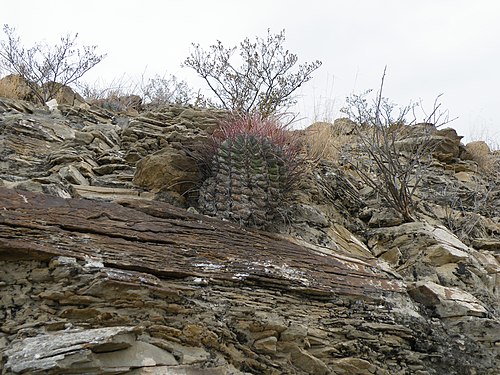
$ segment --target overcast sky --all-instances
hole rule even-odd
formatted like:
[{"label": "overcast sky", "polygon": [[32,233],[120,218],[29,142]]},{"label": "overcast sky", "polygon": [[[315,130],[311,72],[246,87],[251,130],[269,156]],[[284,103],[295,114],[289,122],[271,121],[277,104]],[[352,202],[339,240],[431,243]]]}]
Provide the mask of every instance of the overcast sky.
[{"label": "overcast sky", "polygon": [[0,23],[14,27],[27,47],[38,41],[57,42],[60,36],[77,32],[79,45],[95,45],[108,57],[86,75],[87,82],[110,82],[126,75],[130,76],[174,74],[196,88],[204,88],[203,82],[188,68],[181,68],[180,64],[189,54],[192,41],[207,47],[220,39],[226,47],[236,45],[246,37],[265,36],[269,27],[274,34],[285,28],[286,35],[285,47],[299,56],[299,62],[321,60],[324,65],[314,73],[314,78],[301,88],[297,109],[303,119],[302,126],[317,120],[332,120],[340,115],[339,110],[349,94],[378,88],[383,71],[388,66],[383,95],[400,104],[422,100],[425,107],[430,111],[437,95],[441,94],[442,108],[449,110],[450,116],[459,118],[450,125],[468,140],[485,139],[498,149],[500,142],[500,72],[500,1],[496,0],[322,0],[224,0],[218,1],[194,0],[161,1],[97,0],[73,1],[1,0]]}]

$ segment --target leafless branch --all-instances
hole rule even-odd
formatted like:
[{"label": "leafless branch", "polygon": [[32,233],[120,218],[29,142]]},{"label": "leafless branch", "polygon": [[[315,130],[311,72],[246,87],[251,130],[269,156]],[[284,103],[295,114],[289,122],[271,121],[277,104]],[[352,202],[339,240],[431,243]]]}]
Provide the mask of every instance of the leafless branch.
[{"label": "leafless branch", "polygon": [[28,85],[39,102],[44,103],[53,98],[61,88],[74,83],[102,60],[106,56],[96,54],[96,46],[85,46],[81,49],[76,47],[76,41],[78,34],[65,36],[60,39],[60,43],[53,46],[46,44],[36,44],[32,47],[27,49],[22,46],[20,38],[16,36],[14,28],[4,25],[3,30],[7,39],[0,41],[0,68],[12,74],[16,74],[23,78]]},{"label": "leafless branch", "polygon": [[[320,61],[299,65],[296,71],[292,71],[298,60],[297,56],[284,49],[283,44],[285,40],[284,30],[274,36],[268,29],[267,38],[256,38],[256,42],[251,42],[248,37],[237,47],[225,48],[220,41],[211,46],[209,50],[204,50],[197,44],[193,44],[194,49],[189,57],[184,61],[183,65],[194,69],[205,81],[218,100],[223,108],[245,113],[258,112],[264,116],[269,116],[288,108],[296,102],[293,93],[304,83],[310,80],[313,72],[321,66]],[[238,50],[242,63],[238,68],[230,62],[236,50]]]}]

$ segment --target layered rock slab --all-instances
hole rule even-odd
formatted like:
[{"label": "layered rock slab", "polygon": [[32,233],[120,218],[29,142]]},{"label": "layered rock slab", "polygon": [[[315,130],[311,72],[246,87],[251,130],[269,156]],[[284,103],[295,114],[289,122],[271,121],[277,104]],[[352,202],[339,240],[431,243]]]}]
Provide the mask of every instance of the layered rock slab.
[{"label": "layered rock slab", "polygon": [[[268,233],[242,229],[232,224],[191,213],[160,202],[133,200],[109,203],[78,199],[66,199],[30,192],[0,188],[0,288],[2,309],[0,341],[4,374],[45,373],[200,374],[285,373],[308,374],[388,374],[397,373],[438,374],[445,370],[450,374],[489,373],[496,363],[478,343],[464,336],[456,341],[439,321],[425,319],[406,292],[406,286],[399,276],[379,264],[375,258],[329,254],[293,243]],[[58,343],[45,350],[39,349],[54,341]]]},{"label": "layered rock slab", "polygon": [[209,278],[216,282],[227,281],[281,287],[304,294],[331,297],[332,293],[338,292],[363,298],[378,299],[382,291],[400,293],[404,291],[404,284],[376,266],[374,259],[349,258],[345,256],[329,256],[278,238],[269,233],[244,230],[233,224],[188,212],[165,203],[135,200],[123,200],[118,204],[80,199],[64,199],[47,195],[0,188],[0,206],[3,210],[1,220],[2,227],[0,256],[5,259],[34,259],[49,260],[55,256],[73,257],[79,260],[93,259],[107,266],[149,273],[156,276],[177,278],[194,277]]}]

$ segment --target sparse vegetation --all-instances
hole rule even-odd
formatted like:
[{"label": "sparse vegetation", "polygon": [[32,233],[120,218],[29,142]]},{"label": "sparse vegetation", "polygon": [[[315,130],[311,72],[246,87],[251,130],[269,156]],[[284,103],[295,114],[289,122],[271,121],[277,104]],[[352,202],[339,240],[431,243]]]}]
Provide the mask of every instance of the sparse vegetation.
[{"label": "sparse vegetation", "polygon": [[136,80],[124,75],[108,84],[80,84],[79,87],[84,98],[89,102],[108,110],[117,111],[125,111],[130,108],[138,109],[138,97],[140,100],[139,107],[150,109],[158,108],[169,104],[190,105],[204,105],[204,99],[198,94],[184,81],[179,79],[173,75],[155,76],[147,79],[143,76],[140,80]]},{"label": "sparse vegetation", "polygon": [[[297,71],[292,71],[298,61],[298,56],[284,49],[285,35],[284,30],[274,36],[269,30],[266,38],[257,38],[253,43],[248,37],[237,47],[226,48],[219,40],[207,50],[203,49],[199,44],[193,44],[193,50],[190,56],[186,58],[183,65],[193,69],[204,79],[210,89],[214,93],[219,105],[223,108],[234,111],[244,113],[258,112],[261,116],[266,117],[273,115],[290,107],[297,102],[293,93],[304,83],[310,80],[313,72],[321,66],[320,60],[299,65]],[[238,49],[241,65],[235,65],[233,56]]]},{"label": "sparse vegetation", "polygon": [[156,75],[152,78],[148,79],[146,83],[141,85],[141,92],[145,102],[154,107],[160,106],[172,103],[184,105],[191,103],[196,95],[186,82],[178,79],[175,75],[171,75],[168,77]]},{"label": "sparse vegetation", "polygon": [[73,84],[102,60],[105,56],[96,53],[97,46],[85,46],[77,49],[76,42],[78,34],[61,37],[59,44],[51,46],[47,44],[36,44],[29,48],[23,47],[20,39],[15,33],[15,29],[5,24],[3,30],[7,39],[0,41],[0,69],[9,73],[19,75],[30,88],[34,97],[39,103],[43,103],[55,97],[62,87]]},{"label": "sparse vegetation", "polygon": [[[385,202],[402,215],[404,221],[415,221],[414,214],[415,206],[413,200],[415,192],[421,181],[425,167],[431,159],[432,149],[435,145],[431,140],[430,134],[435,128],[448,122],[447,113],[439,110],[440,106],[436,101],[430,114],[425,114],[423,119],[419,124],[416,117],[416,109],[419,105],[415,103],[403,107],[399,107],[382,96],[385,74],[385,69],[379,91],[374,99],[368,100],[371,90],[359,95],[353,95],[346,100],[346,105],[341,111],[358,124],[355,129],[362,153],[366,153],[369,157],[365,159],[351,156],[350,164],[356,171],[362,180],[376,192]],[[404,141],[418,136],[418,140]]]},{"label": "sparse vegetation", "polygon": [[473,239],[486,237],[493,233],[488,233],[487,223],[499,215],[495,202],[498,198],[498,181],[488,179],[489,175],[473,173],[470,178],[464,182],[456,179],[448,180],[445,184],[437,185],[432,185],[430,192],[432,196],[431,200],[443,208],[443,214],[441,218],[445,226],[452,232],[463,242],[469,245]]}]

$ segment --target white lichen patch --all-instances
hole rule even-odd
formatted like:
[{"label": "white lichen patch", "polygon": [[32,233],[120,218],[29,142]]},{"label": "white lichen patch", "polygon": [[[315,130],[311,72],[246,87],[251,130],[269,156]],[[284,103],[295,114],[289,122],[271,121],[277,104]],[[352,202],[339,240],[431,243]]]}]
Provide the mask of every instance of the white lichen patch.
[{"label": "white lichen patch", "polygon": [[20,195],[23,199],[24,203],[29,203],[28,200],[25,195],[19,194],[19,197]]},{"label": "white lichen patch", "polygon": [[281,265],[272,264],[269,260],[261,263],[259,262],[250,262],[259,268],[264,267],[264,273],[276,274],[280,276],[285,279],[290,280],[296,281],[300,283],[305,286],[310,286],[311,282],[307,277],[306,273],[291,267],[285,263]]},{"label": "white lichen patch", "polygon": [[208,285],[209,281],[207,279],[199,277],[196,277],[192,279],[192,280],[194,284],[203,285]]},{"label": "white lichen patch", "polygon": [[250,275],[247,273],[236,273],[232,278],[232,279],[241,280],[245,279]]},{"label": "white lichen patch", "polygon": [[222,269],[225,267],[222,265],[211,263],[194,263],[193,266],[196,267],[202,268],[206,270],[215,270]]},{"label": "white lichen patch", "polygon": [[103,268],[104,266],[102,259],[85,256],[85,263],[84,267],[93,268]]}]

